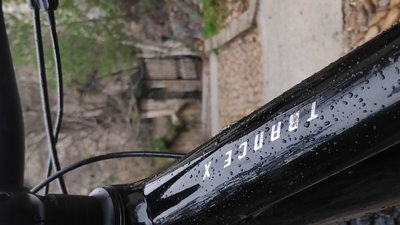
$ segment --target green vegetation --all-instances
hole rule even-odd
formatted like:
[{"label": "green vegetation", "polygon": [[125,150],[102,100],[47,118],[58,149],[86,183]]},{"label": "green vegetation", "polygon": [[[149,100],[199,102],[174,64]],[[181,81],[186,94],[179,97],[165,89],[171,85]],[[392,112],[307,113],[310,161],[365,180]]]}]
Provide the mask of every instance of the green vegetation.
[{"label": "green vegetation", "polygon": [[217,25],[218,13],[216,9],[215,4],[210,0],[202,0],[203,7],[204,27],[204,37],[207,38],[208,38],[216,34],[217,32]]},{"label": "green vegetation", "polygon": [[174,125],[170,123],[168,125],[167,133],[163,136],[160,138],[155,139],[152,144],[151,149],[152,151],[161,152],[167,152],[168,150],[169,145],[172,143],[176,136],[179,132],[182,127],[183,126],[178,125]]},{"label": "green vegetation", "polygon": [[237,14],[243,13],[249,4],[248,0],[233,0],[229,1],[223,0],[202,0],[203,9],[204,29],[204,38],[208,38],[216,34],[230,22],[228,18],[232,16],[232,10],[235,10]]},{"label": "green vegetation", "polygon": [[[108,0],[98,0],[94,1],[84,0],[78,1],[60,1],[59,9],[55,12],[57,21],[58,37],[64,75],[64,80],[67,87],[72,85],[80,87],[83,86],[95,78],[107,79],[113,73],[128,74],[133,71],[135,56],[135,48],[133,47],[135,40],[127,30],[128,12],[123,11],[114,1]],[[12,10],[5,11],[5,19],[8,30],[9,38],[13,56],[14,63],[18,66],[36,65],[36,60],[32,20],[31,12],[25,8],[26,2],[18,4],[11,0],[4,0],[2,4]],[[44,14],[42,17],[42,33],[45,50],[45,55],[49,84],[55,79],[55,72],[52,48],[49,29],[47,23],[47,19]]]},{"label": "green vegetation", "polygon": [[168,142],[165,136],[162,137],[154,140],[151,146],[151,150],[155,152],[168,152],[167,142]]}]

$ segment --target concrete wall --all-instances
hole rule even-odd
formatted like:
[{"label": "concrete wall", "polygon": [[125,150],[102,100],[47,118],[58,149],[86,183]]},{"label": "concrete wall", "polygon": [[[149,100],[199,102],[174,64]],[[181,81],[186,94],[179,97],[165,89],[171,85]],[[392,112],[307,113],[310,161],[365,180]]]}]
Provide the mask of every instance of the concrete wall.
[{"label": "concrete wall", "polygon": [[322,0],[260,0],[257,21],[262,47],[264,78],[264,92],[266,103],[311,75],[320,70],[341,56],[342,52],[342,32],[343,26],[342,1]]}]

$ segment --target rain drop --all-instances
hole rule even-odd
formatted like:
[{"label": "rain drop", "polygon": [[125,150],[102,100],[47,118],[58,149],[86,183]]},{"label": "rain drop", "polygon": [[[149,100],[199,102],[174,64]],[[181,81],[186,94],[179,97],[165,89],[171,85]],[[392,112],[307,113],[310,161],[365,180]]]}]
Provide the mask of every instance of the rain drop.
[{"label": "rain drop", "polygon": [[381,80],[384,80],[385,78],[385,76],[384,76],[382,71],[380,71],[379,70],[378,75]]}]

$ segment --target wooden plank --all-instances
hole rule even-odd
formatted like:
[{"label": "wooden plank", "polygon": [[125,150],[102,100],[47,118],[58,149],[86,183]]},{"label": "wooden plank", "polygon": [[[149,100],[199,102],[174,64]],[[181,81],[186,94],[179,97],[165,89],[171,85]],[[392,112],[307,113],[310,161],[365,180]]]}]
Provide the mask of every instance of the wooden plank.
[{"label": "wooden plank", "polygon": [[149,82],[149,86],[152,88],[161,88],[165,89],[166,92],[188,92],[201,91],[201,87],[200,82],[199,80],[154,80]]}]

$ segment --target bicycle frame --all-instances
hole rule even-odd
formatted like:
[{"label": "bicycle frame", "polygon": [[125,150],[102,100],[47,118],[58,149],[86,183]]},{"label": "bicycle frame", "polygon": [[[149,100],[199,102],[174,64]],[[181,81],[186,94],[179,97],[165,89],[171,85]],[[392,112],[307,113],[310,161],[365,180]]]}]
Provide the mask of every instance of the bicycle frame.
[{"label": "bicycle frame", "polygon": [[[145,219],[136,221],[137,223],[149,221],[153,224],[243,224],[303,224],[327,220],[339,212],[345,213],[339,209],[330,212],[334,206],[345,206],[354,213],[367,210],[377,210],[377,206],[399,204],[398,200],[389,203],[388,193],[399,195],[399,191],[389,186],[381,188],[388,192],[378,193],[379,183],[351,198],[359,201],[343,202],[350,195],[331,188],[347,185],[354,188],[347,188],[354,195],[361,183],[351,184],[356,182],[379,180],[393,183],[398,188],[398,183],[391,178],[375,176],[387,173],[393,174],[392,167],[398,165],[395,159],[397,146],[400,140],[399,122],[400,78],[399,48],[400,44],[400,26],[397,25],[373,40],[330,65],[232,126],[201,146],[185,158],[151,180],[136,184],[132,187],[124,186],[113,187],[109,192],[118,192],[122,198],[136,199],[128,202],[121,208],[130,209],[128,215],[136,214]],[[294,212],[303,209],[301,204],[298,208],[280,206],[290,206],[291,196],[299,201],[313,200],[314,207],[320,210],[318,214],[306,216]],[[376,157],[369,160],[380,167],[366,165],[361,162],[389,148],[394,150],[387,151],[385,161],[376,161]],[[334,198],[336,193],[342,204],[337,203],[325,204],[323,197]],[[358,173],[350,177],[338,173],[352,167]],[[313,188],[312,196],[302,195],[307,190],[314,186],[320,189]],[[372,170],[375,174],[369,178],[362,172]],[[296,217],[288,217],[284,212],[289,209]],[[335,174],[343,180],[339,182],[332,178]],[[338,222],[349,217],[341,217],[332,220]],[[372,193],[377,197],[367,199]]]},{"label": "bicycle frame", "polygon": [[[76,196],[52,195],[41,197],[22,190],[23,169],[23,133],[21,112],[4,25],[0,26],[0,64],[1,72],[0,105],[0,115],[3,123],[1,136],[8,129],[7,125],[18,125],[9,135],[10,139],[0,139],[0,212],[24,209],[24,215],[35,215],[25,221],[67,225],[68,221],[77,221],[81,224],[303,224],[328,224],[342,221],[360,214],[400,203],[400,169],[397,160],[400,154],[397,150],[400,143],[400,68],[400,25],[394,26],[369,42],[320,71],[222,132],[167,169],[154,177],[130,184],[116,185],[95,189],[90,196]],[[10,216],[0,213],[0,223],[17,224]],[[23,206],[21,202],[29,202],[28,206]]]}]

